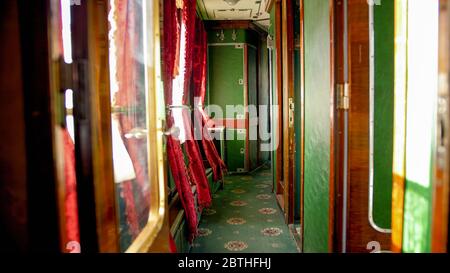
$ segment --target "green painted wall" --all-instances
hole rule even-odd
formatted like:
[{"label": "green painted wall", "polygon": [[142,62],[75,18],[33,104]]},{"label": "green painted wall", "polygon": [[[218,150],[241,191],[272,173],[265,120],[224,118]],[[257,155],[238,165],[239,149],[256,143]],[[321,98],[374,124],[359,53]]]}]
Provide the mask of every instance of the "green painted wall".
[{"label": "green painted wall", "polygon": [[244,105],[244,85],[238,81],[244,79],[244,73],[243,69],[244,63],[243,48],[236,48],[232,45],[226,46],[209,46],[208,70],[209,78],[209,103],[221,106],[224,112],[224,117],[231,118],[236,118],[237,114],[242,115],[244,114],[243,109],[235,114],[231,113],[226,113],[226,105]]},{"label": "green painted wall", "polygon": [[242,153],[242,151],[245,151],[246,145],[245,139],[246,135],[245,130],[226,129],[227,139],[233,139],[226,141],[226,160],[228,171],[233,172],[237,172],[238,169],[244,169],[245,161],[245,153]]},{"label": "green painted wall", "polygon": [[329,196],[330,137],[330,55],[329,1],[305,0],[304,12],[305,18],[304,24],[305,30],[305,144],[305,157],[304,208],[304,252],[328,252],[328,240]]},{"label": "green painted wall", "polygon": [[[245,117],[244,100],[245,83],[244,80],[244,69],[248,74],[248,94],[249,104],[257,105],[258,95],[257,71],[258,59],[257,49],[250,46],[254,41],[254,37],[258,38],[253,31],[245,30],[237,30],[237,42],[229,41],[227,37],[231,38],[231,30],[224,30],[225,39],[221,42],[217,37],[217,31],[209,32],[208,61],[208,101],[210,105],[217,105],[221,107],[223,111],[223,117],[233,119]],[[227,155],[226,161],[230,171],[236,171],[237,168],[244,168],[240,157],[240,149],[227,137],[226,145]],[[255,140],[249,143],[248,151],[251,165],[246,167],[249,171],[257,166],[258,142]],[[248,67],[244,67],[244,48],[240,45],[235,45],[235,43],[244,43],[248,44]],[[236,111],[226,111],[227,106],[234,106]],[[226,43],[233,43],[231,46]],[[232,149],[239,149],[233,152]],[[234,159],[235,155],[238,158]]]},{"label": "green painted wall", "polygon": [[394,28],[395,24],[394,11],[394,1],[383,1],[381,5],[374,5],[375,35],[375,102],[374,113],[375,117],[374,130],[374,194],[373,211],[374,221],[376,225],[382,228],[391,228],[392,191],[393,135],[394,91]]}]

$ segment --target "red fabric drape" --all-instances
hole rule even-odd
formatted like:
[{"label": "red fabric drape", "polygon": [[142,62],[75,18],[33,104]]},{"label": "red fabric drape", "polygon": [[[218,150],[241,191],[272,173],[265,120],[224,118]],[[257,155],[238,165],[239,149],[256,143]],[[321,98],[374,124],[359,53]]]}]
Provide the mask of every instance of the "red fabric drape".
[{"label": "red fabric drape", "polygon": [[[186,175],[186,168],[180,142],[172,136],[169,136],[167,140],[167,153],[170,169],[184,209],[189,233],[188,240],[192,241],[197,232],[197,215],[194,203],[194,199],[189,181]],[[177,17],[177,9],[175,0],[164,0],[164,35],[163,56],[164,60],[163,65],[163,78],[166,104],[171,105],[172,103],[173,82],[175,71],[175,62],[177,51],[177,44],[179,41]],[[168,111],[167,118],[167,127],[171,128],[174,124],[173,118],[170,111]]]},{"label": "red fabric drape", "polygon": [[[186,141],[185,143],[186,151],[189,161],[189,170],[192,178],[197,187],[198,199],[197,197],[199,208],[200,210],[211,205],[211,196],[208,182],[201,154],[197,142],[194,137],[193,127],[190,121],[190,114],[187,110],[183,111],[186,129]],[[183,104],[187,104],[190,91],[193,66],[196,32],[196,0],[183,0],[183,22],[185,26],[185,60],[184,91]]]},{"label": "red fabric drape", "polygon": [[[78,208],[77,193],[77,189],[75,159],[75,147],[67,128],[61,128],[64,151],[64,167],[65,189],[64,211],[65,213],[65,230],[67,238],[67,243],[74,241],[80,243],[79,229]],[[58,10],[61,16],[57,16],[54,23],[58,26],[57,37],[58,37],[57,46],[58,54],[62,56],[64,53],[62,33],[62,26],[61,3],[59,3]]]},{"label": "red fabric drape", "polygon": [[209,118],[203,108],[206,92],[207,62],[207,34],[202,21],[197,17],[196,24],[196,33],[194,53],[193,76],[194,97],[200,98],[196,102],[195,117],[197,120],[197,124],[201,124],[205,129],[199,128],[202,138],[202,145],[207,159],[213,171],[215,181],[216,180],[221,179],[223,174],[226,170],[226,166],[225,164],[219,155],[217,150],[207,129]]},{"label": "red fabric drape", "polygon": [[62,132],[63,133],[64,149],[64,161],[65,183],[65,206],[66,228],[67,239],[69,243],[70,241],[80,242],[79,233],[78,208],[77,200],[76,177],[75,163],[74,144],[69,134],[68,130],[64,128]]},{"label": "red fabric drape", "polygon": [[[135,1],[129,0],[114,0],[116,8],[115,18],[117,26],[115,37],[117,52],[117,67],[118,91],[115,97],[115,107],[124,107],[126,113],[119,114],[120,127],[122,136],[126,133],[137,127],[145,127],[145,118],[140,117],[145,114],[140,113],[137,103],[139,101],[143,101],[145,94],[140,91],[143,90],[141,74],[143,67],[143,61],[139,61],[137,57],[140,46],[142,36],[141,31],[141,25],[138,21],[140,17],[140,7],[136,5]],[[138,235],[140,230],[139,225],[140,219],[144,225],[147,220],[150,200],[147,182],[148,180],[147,168],[142,164],[141,159],[147,157],[146,139],[122,138],[133,164],[137,178],[132,181],[126,181],[121,183],[121,194],[124,199],[126,210],[126,217],[132,238],[135,239]],[[134,112],[128,110],[135,108]]]}]

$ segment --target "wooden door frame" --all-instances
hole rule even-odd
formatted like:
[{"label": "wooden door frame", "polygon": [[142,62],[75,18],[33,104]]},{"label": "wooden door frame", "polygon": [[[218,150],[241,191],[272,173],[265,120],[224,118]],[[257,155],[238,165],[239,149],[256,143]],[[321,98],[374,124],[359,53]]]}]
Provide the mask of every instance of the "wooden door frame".
[{"label": "wooden door frame", "polygon": [[[109,30],[108,26],[109,0],[84,1],[79,7],[75,5],[72,9],[73,21],[77,24],[72,24],[73,46],[73,55],[74,63],[85,78],[78,83],[79,89],[74,94],[80,93],[84,97],[78,98],[84,112],[77,113],[89,118],[88,123],[81,129],[85,132],[76,139],[76,150],[78,150],[77,183],[79,206],[81,252],[120,252],[116,190],[113,174],[112,148],[111,111],[109,80]],[[149,158],[148,163],[150,186],[152,196],[148,222],[125,252],[169,252],[169,220],[168,213],[166,168],[163,147],[163,122],[157,111],[157,104],[160,100],[158,92],[149,92],[148,107],[149,111],[147,120],[151,121],[148,125],[149,138],[148,152]],[[147,70],[150,88],[155,91],[159,68],[154,64],[148,64]],[[154,28],[153,32],[155,37],[159,37],[159,16],[148,18]],[[159,1],[149,1],[154,6],[149,8],[159,15]],[[155,45],[153,55],[160,56],[159,40]],[[76,108],[80,107],[74,99],[74,116],[77,116]],[[75,134],[80,134],[81,130],[76,127]]]},{"label": "wooden door frame", "polygon": [[[449,82],[450,67],[449,42],[449,29],[450,25],[449,16],[450,1],[446,0],[439,0],[440,7],[439,38],[439,77],[446,80],[445,82],[439,81],[439,100],[442,99],[446,103],[443,105],[438,104],[439,110],[437,120],[438,122],[437,127],[446,134],[441,137],[438,133],[436,137],[436,145],[443,144],[439,147],[444,148],[445,152],[441,153],[436,146],[436,153],[433,184],[433,199],[431,239],[431,251],[437,253],[445,253],[448,251],[449,213],[449,172],[450,168],[449,164],[450,136],[448,133],[449,125],[449,119],[448,115],[450,107],[449,100],[449,90],[448,86]],[[444,116],[440,115],[442,111]],[[443,121],[441,125],[439,121]]]},{"label": "wooden door frame", "polygon": [[51,54],[49,46],[51,29],[49,17],[51,13],[50,0],[40,0],[30,1],[22,0],[17,3],[21,50],[20,50],[22,70],[22,86],[24,102],[26,160],[26,210],[27,238],[25,238],[27,250],[33,252],[56,253],[61,251],[61,229],[59,220],[60,210],[58,203],[59,197],[57,191],[58,180],[54,141],[56,137],[55,126],[56,122],[54,112],[52,80]]},{"label": "wooden door frame", "polygon": [[[329,213],[334,213],[334,217],[333,230],[334,228],[333,244],[332,248],[334,252],[344,252],[345,244],[341,235],[345,232],[344,219],[344,206],[346,206],[348,211],[348,205],[344,199],[345,184],[348,180],[348,172],[344,171],[345,167],[344,163],[346,159],[345,142],[345,116],[349,110],[336,105],[335,109],[335,129],[333,133],[335,140],[334,148],[335,150],[335,185],[334,201],[335,206],[334,211]],[[333,31],[334,32],[335,42],[334,51],[335,49],[334,68],[335,86],[339,85],[345,88],[345,85],[348,84],[348,78],[346,78],[346,71],[345,58],[346,54],[345,49],[346,38],[345,35],[346,31],[345,18],[345,10],[344,1],[340,0],[334,0],[335,7],[334,12],[335,17],[334,19],[335,27]],[[347,177],[344,177],[346,173]]]},{"label": "wooden door frame", "polygon": [[[281,9],[281,0],[277,0],[274,7],[275,11],[276,45],[275,47],[276,73],[276,93],[278,108],[277,114],[277,118],[276,137],[278,146],[276,148],[276,175],[275,179],[276,185],[276,194],[284,194],[284,185],[282,184],[283,178],[283,143],[282,139],[283,135],[283,110],[280,104],[281,104],[283,100],[282,91],[283,84],[282,79],[282,70],[283,68],[282,51],[281,24],[282,20]],[[284,200],[283,198],[282,203],[276,198],[281,208],[284,210]]]},{"label": "wooden door frame", "polygon": [[294,178],[295,160],[294,155],[295,147],[294,128],[293,124],[294,117],[293,113],[290,113],[290,108],[294,103],[294,33],[294,23],[293,2],[288,0],[282,0],[282,47],[283,73],[282,77],[283,87],[282,91],[283,98],[282,102],[283,108],[283,162],[284,200],[284,210],[285,220],[288,224],[293,223],[294,217]]}]

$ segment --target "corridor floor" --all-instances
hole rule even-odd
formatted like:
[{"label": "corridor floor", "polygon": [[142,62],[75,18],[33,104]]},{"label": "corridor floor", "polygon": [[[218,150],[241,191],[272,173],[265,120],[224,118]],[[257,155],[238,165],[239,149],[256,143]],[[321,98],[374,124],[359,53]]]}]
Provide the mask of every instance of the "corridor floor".
[{"label": "corridor floor", "polygon": [[294,253],[298,251],[293,237],[284,221],[283,215],[276,202],[276,198],[272,191],[272,178],[270,170],[262,168],[250,175],[232,175],[225,178],[224,189],[213,195],[213,204],[211,208],[204,211],[200,221],[199,234],[192,247],[191,253],[231,253],[235,252],[246,253]]}]

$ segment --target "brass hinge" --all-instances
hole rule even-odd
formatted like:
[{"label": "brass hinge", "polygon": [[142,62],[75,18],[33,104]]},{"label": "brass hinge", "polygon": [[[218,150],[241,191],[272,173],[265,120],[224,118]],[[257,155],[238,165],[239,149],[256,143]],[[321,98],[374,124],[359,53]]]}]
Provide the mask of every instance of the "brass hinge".
[{"label": "brass hinge", "polygon": [[336,87],[337,93],[337,109],[344,110],[349,110],[350,105],[349,90],[349,84],[347,83],[341,83],[336,85],[337,89]]},{"label": "brass hinge", "polygon": [[74,67],[73,63],[69,64],[65,62],[63,58],[59,58],[59,76],[60,78],[59,85],[61,92],[63,92],[68,89],[75,89],[74,86],[74,77],[75,79],[74,72]]}]

